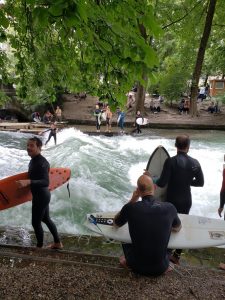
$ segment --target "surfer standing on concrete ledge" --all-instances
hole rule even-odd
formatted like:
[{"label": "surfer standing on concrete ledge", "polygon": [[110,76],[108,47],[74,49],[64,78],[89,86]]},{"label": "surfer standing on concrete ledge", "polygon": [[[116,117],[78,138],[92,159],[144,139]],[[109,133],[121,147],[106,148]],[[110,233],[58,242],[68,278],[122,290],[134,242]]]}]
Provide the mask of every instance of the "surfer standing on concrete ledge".
[{"label": "surfer standing on concrete ledge", "polygon": [[[176,208],[178,213],[185,214],[189,214],[190,209],[192,205],[191,186],[200,187],[204,186],[204,178],[202,170],[199,162],[195,159],[187,155],[190,145],[190,139],[188,135],[181,135],[176,137],[175,146],[177,149],[177,155],[166,159],[163,168],[160,178],[154,180],[155,184],[160,187],[165,187],[168,183],[167,189],[166,200],[164,201],[171,202]],[[182,252],[182,249],[177,249],[170,258],[171,261],[176,264],[180,264],[179,263],[180,256]]]},{"label": "surfer standing on concrete ledge", "polygon": [[28,140],[27,145],[27,152],[31,159],[29,166],[28,175],[29,173],[29,179],[17,181],[19,188],[24,188],[30,186],[32,195],[33,196],[32,203],[32,225],[34,229],[37,241],[37,248],[43,248],[43,242],[44,234],[41,222],[46,224],[54,239],[54,243],[48,246],[48,248],[53,249],[61,249],[64,247],[60,241],[57,229],[54,223],[50,218],[49,213],[49,206],[51,195],[48,187],[49,185],[49,172],[50,166],[48,162],[41,154],[42,141],[38,137],[33,137]]},{"label": "surfer standing on concrete ledge", "polygon": [[[132,244],[122,244],[123,250],[125,256],[120,257],[120,264],[125,267],[130,267],[133,271],[143,275],[159,276],[171,270],[167,253],[167,248],[170,236],[172,230],[178,232],[181,227],[181,222],[177,214],[176,208],[171,203],[161,202],[157,201],[154,197],[154,185],[152,179],[146,175],[139,176],[137,183],[137,189],[134,191],[131,199],[115,217],[114,222],[115,225],[121,227],[127,222],[128,222],[130,236],[131,236]],[[138,201],[139,197],[141,197],[143,201]]]}]

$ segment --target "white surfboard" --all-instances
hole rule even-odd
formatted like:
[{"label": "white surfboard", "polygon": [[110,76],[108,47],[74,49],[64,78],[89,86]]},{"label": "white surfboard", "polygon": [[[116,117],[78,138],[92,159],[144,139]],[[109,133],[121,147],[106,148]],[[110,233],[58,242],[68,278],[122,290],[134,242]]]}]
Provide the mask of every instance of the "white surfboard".
[{"label": "white surfboard", "polygon": [[[158,146],[153,152],[150,157],[146,167],[146,170],[150,172],[152,178],[159,178],[163,169],[164,163],[167,158],[170,157],[169,154],[166,149],[162,146]],[[166,185],[163,189],[157,186],[156,185],[155,196],[158,200],[165,201],[167,187]]]},{"label": "white surfboard", "polygon": [[106,121],[106,112],[103,112],[101,115],[102,120],[105,121]]},{"label": "white surfboard", "polygon": [[[175,249],[192,249],[201,248],[224,245],[225,243],[225,221],[223,220],[209,218],[197,216],[178,214],[181,220],[182,226],[181,230],[177,233],[172,232],[169,241],[168,248]],[[87,214],[87,218],[84,225],[92,231],[107,238],[127,243],[131,243],[128,226],[128,223],[119,228],[113,226],[113,219],[117,212],[95,212],[97,213]],[[96,226],[90,219],[91,214],[95,218],[96,222]]]},{"label": "white surfboard", "polygon": [[140,125],[146,125],[150,122],[149,121],[147,118],[137,118],[136,121],[137,124]]}]

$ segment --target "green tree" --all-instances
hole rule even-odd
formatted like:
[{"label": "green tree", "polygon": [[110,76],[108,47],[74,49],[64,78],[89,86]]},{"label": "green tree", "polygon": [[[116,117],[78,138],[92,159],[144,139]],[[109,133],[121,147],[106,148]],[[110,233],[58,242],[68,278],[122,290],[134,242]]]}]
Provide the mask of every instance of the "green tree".
[{"label": "green tree", "polygon": [[[40,101],[54,101],[56,93],[59,89],[75,92],[85,89],[95,95],[108,94],[112,104],[124,104],[126,98],[125,94],[138,80],[144,87],[147,83],[143,76],[150,78],[157,63],[157,55],[149,43],[147,37],[156,36],[160,33],[160,29],[154,19],[152,6],[146,1],[129,0],[129,4],[124,1],[112,1],[52,0],[41,1],[37,0],[6,0],[4,8],[5,16],[7,16],[12,32],[7,34],[8,42],[14,50],[17,88],[20,98],[29,103]],[[143,25],[147,36],[141,34],[140,29]]]},{"label": "green tree", "polygon": [[[159,56],[160,64],[158,70],[160,80],[159,84],[160,92],[163,92],[167,98],[175,100],[181,92],[186,92],[187,82],[191,81],[196,63],[200,63],[202,58],[197,58],[196,54],[202,47],[200,40],[204,32],[206,16],[208,11],[209,0],[204,0],[194,1],[190,0],[178,1],[162,1],[157,1],[158,12],[157,15],[157,22],[160,23],[165,33],[156,43],[156,48]],[[223,50],[224,28],[222,21],[225,13],[224,1],[219,1],[216,9],[214,18],[215,22],[212,26],[212,31],[208,42],[205,47],[205,60],[202,61],[200,71],[200,76],[206,78],[210,75],[218,74],[224,68],[223,59],[221,57],[221,63],[217,62]],[[174,83],[169,81],[175,80]],[[198,77],[197,86],[199,80]]]},{"label": "green tree", "polygon": [[203,62],[206,49],[212,25],[212,22],[215,10],[217,0],[210,0],[209,3],[208,7],[207,12],[204,29],[201,39],[199,47],[195,65],[192,78],[191,95],[191,110],[192,116],[196,116],[197,112],[197,105],[196,101],[198,90],[198,84],[202,69]]}]

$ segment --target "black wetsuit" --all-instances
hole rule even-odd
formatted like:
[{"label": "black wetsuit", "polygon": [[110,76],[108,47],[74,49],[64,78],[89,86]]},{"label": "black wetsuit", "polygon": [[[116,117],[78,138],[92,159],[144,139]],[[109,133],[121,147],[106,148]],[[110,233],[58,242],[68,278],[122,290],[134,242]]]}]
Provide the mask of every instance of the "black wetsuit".
[{"label": "black wetsuit", "polygon": [[100,109],[95,109],[94,116],[95,114],[96,120],[96,129],[99,130],[100,130],[101,124],[100,116],[102,112]]},{"label": "black wetsuit", "polygon": [[115,218],[115,223],[117,226],[121,226],[128,222],[129,230],[132,242],[132,244],[122,244],[125,256],[128,264],[132,269],[134,271],[140,274],[157,276],[163,274],[167,269],[169,265],[169,262],[167,254],[167,249],[172,227],[176,227],[180,225],[180,221],[175,208],[171,203],[159,202],[152,196],[144,196],[141,201],[125,204],[119,215]]},{"label": "black wetsuit", "polygon": [[[223,171],[223,178],[222,185],[220,193],[220,208],[224,208],[225,200],[225,168]],[[224,217],[225,219],[225,214]]]},{"label": "black wetsuit", "polygon": [[179,213],[188,214],[190,210],[192,203],[192,199],[190,186],[204,186],[204,178],[202,170],[199,162],[195,159],[189,156],[183,152],[178,152],[176,156],[167,159],[164,164],[162,173],[160,177],[155,183],[160,187],[164,187],[168,183],[166,201],[173,203]]},{"label": "black wetsuit", "polygon": [[[189,214],[190,209],[192,205],[192,201],[191,190],[190,186],[204,186],[204,178],[202,170],[199,162],[195,159],[187,155],[187,153],[178,151],[177,155],[173,157],[167,159],[164,164],[162,173],[160,177],[155,183],[160,187],[164,187],[168,184],[167,188],[167,192],[166,201],[172,203],[176,208],[178,213]],[[182,252],[182,249],[176,249],[175,254],[179,259]]]},{"label": "black wetsuit", "polygon": [[49,169],[50,167],[48,161],[40,154],[30,160],[28,173],[31,180],[31,190],[33,198],[32,201],[32,225],[34,229],[37,240],[37,247],[43,247],[43,238],[44,234],[41,222],[44,222],[47,226],[54,238],[55,244],[60,242],[56,226],[50,218],[49,215],[49,206],[51,195],[48,187],[49,185]]},{"label": "black wetsuit", "polygon": [[[137,133],[141,133],[141,125],[140,125],[136,123],[136,131]],[[144,118],[140,115],[136,114],[136,122],[138,118],[142,118],[142,119]]]},{"label": "black wetsuit", "polygon": [[54,138],[55,146],[56,144],[56,136],[57,128],[52,128],[46,131],[50,131],[48,139],[45,144],[46,145],[49,141],[51,138],[52,136]]}]

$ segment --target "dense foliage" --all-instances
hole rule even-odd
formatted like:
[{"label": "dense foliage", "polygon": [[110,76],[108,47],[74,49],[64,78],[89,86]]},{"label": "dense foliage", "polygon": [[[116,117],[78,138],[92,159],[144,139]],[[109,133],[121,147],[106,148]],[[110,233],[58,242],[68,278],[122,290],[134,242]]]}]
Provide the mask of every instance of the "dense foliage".
[{"label": "dense foliage", "polygon": [[[149,78],[153,77],[152,69],[157,65],[157,57],[155,52],[149,44],[148,36],[158,36],[161,30],[154,20],[153,13],[153,8],[148,1],[139,0],[120,1],[112,1],[52,0],[21,0],[7,0],[4,7],[6,19],[11,24],[4,24],[5,29],[8,25],[11,30],[7,30],[7,40],[14,54],[15,66],[14,78],[20,98],[28,102],[47,101],[54,101],[56,91],[87,91],[92,94],[100,95],[106,94],[111,102],[124,101],[125,95],[137,80],[145,85],[146,83],[143,79],[143,71]],[[142,25],[145,29],[145,37],[139,32]]]},{"label": "dense foliage", "polygon": [[[0,51],[0,75],[3,83],[15,83],[20,100],[27,104],[49,102],[55,101],[57,93],[66,91],[73,92],[86,91],[93,95],[105,95],[112,104],[123,103],[127,93],[135,83],[145,87],[151,92],[157,91],[165,96],[170,101],[179,99],[181,92],[190,92],[190,83],[195,65],[209,5],[210,0],[88,0],[6,0],[0,11],[0,42],[7,44],[7,51]],[[201,76],[218,75],[223,76],[225,69],[224,65],[225,35],[225,1],[217,0],[210,37],[207,44]]]}]

